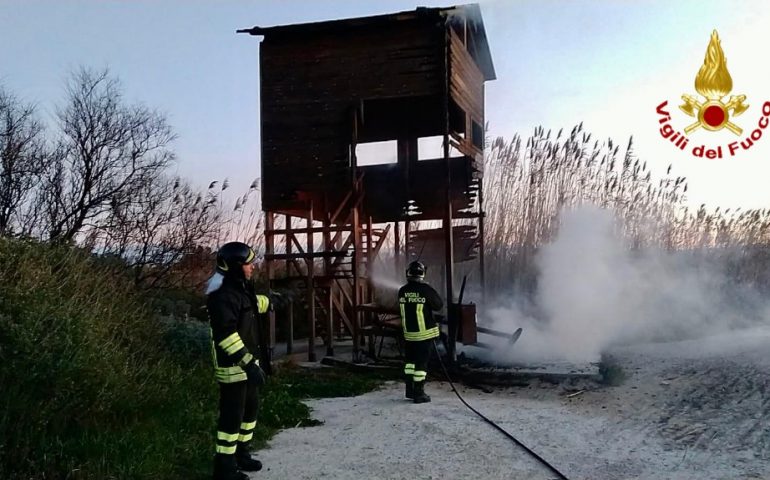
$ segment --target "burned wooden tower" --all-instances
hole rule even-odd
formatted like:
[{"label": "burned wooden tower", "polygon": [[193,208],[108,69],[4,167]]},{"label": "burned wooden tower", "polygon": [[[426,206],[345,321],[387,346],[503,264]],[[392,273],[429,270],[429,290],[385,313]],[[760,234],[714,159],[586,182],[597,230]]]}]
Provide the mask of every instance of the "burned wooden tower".
[{"label": "burned wooden tower", "polygon": [[[314,357],[314,338],[321,333],[332,355],[335,334],[343,330],[353,337],[354,360],[358,355],[367,321],[365,306],[374,303],[370,268],[384,245],[393,245],[396,259],[428,253],[443,264],[447,302],[455,301],[454,264],[478,256],[483,284],[483,200],[481,195],[484,139],[484,82],[496,78],[479,7],[475,4],[446,8],[425,8],[385,15],[312,23],[238,30],[262,38],[260,45],[261,141],[262,203],[265,212],[266,264],[269,278],[277,274],[301,280],[306,296],[311,361]],[[366,144],[387,141],[394,145],[393,163],[363,165],[359,154]],[[419,139],[439,137],[441,148],[432,158],[420,158]],[[410,221],[440,220],[442,228],[410,231]],[[275,319],[271,321],[271,345],[275,340]]]}]

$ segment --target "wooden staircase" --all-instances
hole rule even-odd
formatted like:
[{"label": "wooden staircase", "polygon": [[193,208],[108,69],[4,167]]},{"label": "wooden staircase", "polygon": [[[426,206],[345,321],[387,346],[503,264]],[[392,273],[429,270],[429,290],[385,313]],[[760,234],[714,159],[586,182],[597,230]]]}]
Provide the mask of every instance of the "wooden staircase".
[{"label": "wooden staircase", "polygon": [[[360,187],[363,176],[361,176],[351,191],[325,219],[312,222],[312,212],[308,212],[305,228],[291,228],[291,221],[287,216],[287,228],[280,230],[266,230],[268,235],[285,235],[286,253],[268,253],[265,258],[270,261],[286,261],[286,279],[302,287],[306,294],[300,301],[304,304],[308,314],[309,331],[308,340],[308,361],[315,361],[315,339],[320,336],[324,341],[328,355],[334,355],[334,341],[352,337],[354,345],[354,358],[360,350],[363,315],[355,306],[373,301],[372,267],[388,237],[391,225],[376,229],[369,218],[362,222],[359,213],[363,198],[363,191]],[[300,242],[296,235],[303,235],[305,242]]]}]

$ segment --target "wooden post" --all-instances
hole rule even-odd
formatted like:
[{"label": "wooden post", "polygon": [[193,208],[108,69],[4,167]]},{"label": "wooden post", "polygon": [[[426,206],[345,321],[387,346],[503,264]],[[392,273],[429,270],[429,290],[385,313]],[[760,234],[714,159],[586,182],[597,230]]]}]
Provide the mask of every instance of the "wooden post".
[{"label": "wooden post", "polygon": [[[293,311],[294,303],[293,299],[289,302],[287,313],[288,331],[286,341],[287,341],[286,352],[288,355],[293,353],[293,333],[294,327],[293,323],[294,319]],[[292,223],[290,215],[285,215],[285,229],[287,232],[285,236],[285,250],[287,254],[291,254],[293,251],[293,245],[291,238]],[[286,263],[286,272],[287,276],[290,276],[291,261],[287,258]],[[297,276],[301,274],[301,272],[297,272]]]},{"label": "wooden post", "polygon": [[451,76],[450,59],[450,34],[448,25],[445,30],[444,57],[444,64],[445,70],[443,108],[444,112],[443,153],[445,168],[445,208],[443,222],[445,249],[446,297],[448,328],[448,343],[449,349],[448,356],[451,362],[456,361],[456,325],[457,319],[453,318],[451,305],[454,301],[453,282],[454,265],[453,258],[452,206],[451,173],[451,167],[449,157],[449,85]]},{"label": "wooden post", "polygon": [[397,271],[400,263],[400,256],[401,258],[400,251],[401,253],[400,246],[400,221],[396,221],[394,227],[394,240],[395,262],[396,267]]},{"label": "wooden post", "polygon": [[357,362],[360,358],[360,329],[359,306],[361,302],[359,270],[360,264],[360,250],[361,246],[360,229],[359,206],[358,201],[363,193],[359,181],[356,148],[357,150],[359,118],[358,107],[351,109],[351,126],[350,159],[352,179],[352,186],[353,192],[352,199],[353,203],[352,218],[352,231],[354,248],[353,253],[353,317],[352,321],[353,333],[353,344],[352,361]]},{"label": "wooden post", "polygon": [[334,318],[333,311],[334,307],[333,300],[333,282],[330,282],[329,285],[328,294],[326,297],[327,309],[328,313],[327,324],[327,348],[326,355],[334,357]]},{"label": "wooden post", "polygon": [[[274,254],[274,235],[268,232],[274,229],[274,213],[266,210],[265,215],[265,245],[266,255]],[[271,309],[268,314],[268,324],[269,337],[267,357],[268,362],[272,362],[273,350],[275,345],[276,335],[276,331],[275,312]],[[273,261],[268,259],[265,267],[267,279],[268,289],[272,288],[273,270]]]},{"label": "wooden post", "polygon": [[[335,327],[338,338],[341,340],[343,336],[344,330],[341,315],[335,318],[336,322],[335,323]],[[337,290],[338,298],[337,298],[339,305],[343,306],[343,310],[345,303],[344,293],[341,285]]]},{"label": "wooden post", "polygon": [[479,190],[478,195],[479,207],[478,211],[479,215],[479,256],[480,282],[482,303],[482,309],[485,304],[486,293],[485,292],[485,250],[484,227],[483,193],[483,180],[479,178]]},{"label": "wooden post", "polygon": [[314,249],[314,235],[310,230],[313,224],[313,204],[310,200],[307,219],[307,248],[306,250],[309,255],[306,260],[308,269],[307,280],[307,302],[309,330],[308,339],[308,362],[316,362],[315,345],[315,338],[316,334],[315,327],[315,315],[314,260],[312,256]]},{"label": "wooden post", "polygon": [[366,249],[367,249],[366,288],[366,301],[370,303],[373,301],[373,275],[374,249],[373,228],[371,215],[367,220],[367,225],[366,229],[367,235],[367,244]]},{"label": "wooden post", "polygon": [[359,306],[361,302],[360,268],[361,250],[361,240],[360,223],[358,206],[354,204],[352,219],[352,234],[354,238],[353,242],[354,246],[353,255],[353,316],[352,324],[353,328],[353,356],[352,361],[357,362],[360,358],[360,325],[361,327]]},{"label": "wooden post", "polygon": [[[334,285],[331,258],[328,257],[324,259],[325,273],[327,279],[328,291],[325,297],[326,303],[327,314],[326,331],[327,335],[326,344],[327,347],[326,356],[334,356],[334,316],[333,293]],[[330,252],[334,250],[331,239],[331,233],[329,229],[331,226],[331,214],[329,210],[326,196],[324,200],[326,215],[323,225],[328,228],[323,232],[323,242],[325,251]]]}]

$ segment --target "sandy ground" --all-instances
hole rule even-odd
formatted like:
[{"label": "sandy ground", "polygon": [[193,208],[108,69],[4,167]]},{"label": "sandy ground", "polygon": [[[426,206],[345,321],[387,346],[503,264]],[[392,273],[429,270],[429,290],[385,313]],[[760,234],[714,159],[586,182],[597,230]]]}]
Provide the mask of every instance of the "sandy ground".
[{"label": "sandy ground", "polygon": [[[770,479],[770,328],[700,340],[619,348],[611,353],[628,377],[620,387],[602,387],[588,383],[565,385],[533,383],[528,387],[497,389],[492,393],[459,387],[466,400],[552,463],[571,480],[630,479]],[[434,402],[417,406],[402,399],[402,385],[392,383],[360,397],[316,400],[308,402],[322,426],[284,430],[258,456],[267,467],[251,478],[352,479],[548,479],[556,477],[507,439],[468,410],[458,401],[446,383],[430,382],[427,389]],[[569,399],[567,394],[585,390]]]}]

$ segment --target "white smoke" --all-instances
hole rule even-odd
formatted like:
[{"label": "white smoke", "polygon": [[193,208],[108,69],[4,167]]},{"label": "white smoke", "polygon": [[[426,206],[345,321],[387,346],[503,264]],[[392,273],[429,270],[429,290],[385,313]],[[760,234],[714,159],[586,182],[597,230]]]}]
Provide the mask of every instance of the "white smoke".
[{"label": "white smoke", "polygon": [[406,281],[404,273],[400,266],[403,262],[403,260],[384,254],[374,263],[371,273],[371,279],[376,292],[375,296],[380,304],[393,308],[397,308],[397,293],[399,289]]},{"label": "white smoke", "polygon": [[498,360],[566,359],[572,361],[596,361],[607,347],[618,344],[698,338],[757,323],[767,323],[769,309],[756,293],[730,284],[719,263],[697,253],[674,253],[657,250],[630,250],[616,233],[613,213],[594,206],[563,213],[562,225],[554,242],[543,247],[538,256],[539,277],[534,314],[525,314],[522,303],[510,298],[485,312],[483,319],[497,329],[510,332],[519,326],[524,328],[523,334],[513,350],[500,349],[496,353]]}]

